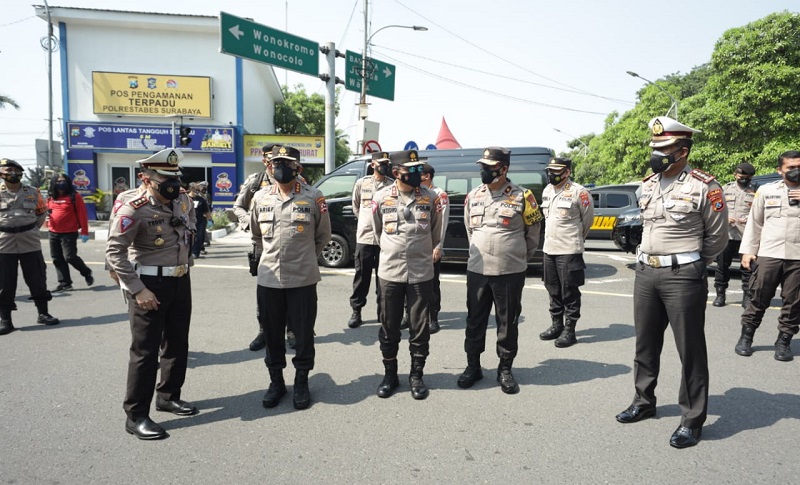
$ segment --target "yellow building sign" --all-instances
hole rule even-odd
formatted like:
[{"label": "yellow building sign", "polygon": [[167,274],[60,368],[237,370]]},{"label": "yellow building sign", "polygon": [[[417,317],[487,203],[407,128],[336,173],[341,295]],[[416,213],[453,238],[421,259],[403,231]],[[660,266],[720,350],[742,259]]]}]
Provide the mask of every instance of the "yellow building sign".
[{"label": "yellow building sign", "polygon": [[100,72],[94,71],[92,74],[94,114],[137,116],[156,116],[177,115],[204,118],[211,118],[211,77],[203,77],[126,73]]},{"label": "yellow building sign", "polygon": [[290,146],[296,148],[300,151],[302,163],[305,165],[324,165],[325,153],[324,136],[292,135],[270,135],[246,134],[244,137],[244,158],[246,162],[256,162],[261,163],[262,157],[262,146],[270,144],[279,144],[285,146]]}]

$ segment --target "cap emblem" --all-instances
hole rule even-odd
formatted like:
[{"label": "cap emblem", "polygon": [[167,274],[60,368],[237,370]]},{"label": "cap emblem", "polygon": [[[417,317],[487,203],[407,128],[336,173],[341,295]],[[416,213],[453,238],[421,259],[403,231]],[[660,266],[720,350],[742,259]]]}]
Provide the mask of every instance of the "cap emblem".
[{"label": "cap emblem", "polygon": [[662,135],[664,132],[664,128],[660,120],[656,119],[652,127],[652,133],[657,136]]}]

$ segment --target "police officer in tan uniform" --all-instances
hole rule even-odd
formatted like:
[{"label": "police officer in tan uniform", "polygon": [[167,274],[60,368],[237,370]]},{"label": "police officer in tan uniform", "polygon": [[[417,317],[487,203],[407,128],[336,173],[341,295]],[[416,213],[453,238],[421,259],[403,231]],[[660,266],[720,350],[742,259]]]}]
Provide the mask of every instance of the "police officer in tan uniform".
[{"label": "police officer in tan uniform", "polygon": [[395,180],[393,184],[378,191],[372,199],[372,226],[381,249],[378,269],[382,314],[379,338],[385,372],[384,377],[377,390],[377,396],[384,398],[390,397],[399,385],[397,356],[401,337],[400,327],[407,300],[410,317],[410,329],[409,346],[411,357],[411,366],[409,381],[412,397],[419,400],[427,398],[429,392],[423,380],[423,371],[428,354],[430,336],[428,323],[434,273],[433,262],[433,250],[439,243],[441,236],[441,209],[436,193],[432,190],[421,186],[423,163],[414,149],[391,153],[391,158]]},{"label": "police officer in tan uniform", "polygon": [[479,355],[484,351],[489,313],[494,305],[497,325],[497,338],[496,351],[500,360],[497,372],[497,379],[504,393],[513,394],[520,391],[511,369],[518,350],[518,318],[521,312],[521,300],[528,263],[538,247],[542,214],[531,191],[520,187],[508,180],[511,151],[501,147],[489,147],[484,150],[482,159],[478,160],[482,184],[468,194],[464,203],[464,222],[470,242],[467,269],[467,314],[465,348],[468,365],[457,381],[459,387],[468,388],[483,377]]},{"label": "police officer in tan uniform", "polygon": [[14,330],[11,312],[16,309],[15,299],[18,276],[18,266],[21,266],[24,278],[38,311],[37,323],[48,325],[57,325],[60,321],[49,314],[48,303],[52,297],[46,286],[46,267],[42,252],[39,231],[47,216],[45,201],[38,189],[21,182],[24,171],[22,166],[16,161],[2,158],[0,164],[0,335],[8,334]]},{"label": "police officer in tan uniform", "polygon": [[252,203],[250,226],[253,242],[261,253],[257,277],[257,304],[260,309],[259,317],[266,339],[266,353],[265,362],[269,372],[271,383],[262,400],[263,407],[274,408],[287,392],[283,374],[286,364],[285,331],[288,324],[293,329],[296,339],[296,354],[292,361],[295,371],[293,402],[295,409],[305,409],[312,403],[307,379],[314,366],[314,327],[317,314],[317,284],[321,279],[317,258],[331,238],[331,227],[326,202],[320,191],[298,180],[300,153],[295,147],[274,146],[269,171],[275,183],[255,194]]},{"label": "police officer in tan uniform", "polygon": [[572,162],[569,158],[552,158],[546,169],[549,183],[543,191],[541,207],[545,217],[544,262],[544,284],[550,298],[550,312],[552,324],[546,331],[540,334],[541,340],[555,340],[555,347],[568,347],[576,343],[575,326],[580,317],[581,299],[580,287],[585,283],[584,242],[593,223],[594,209],[591,196],[585,188],[570,179]]},{"label": "police officer in tan uniform", "polygon": [[694,446],[700,438],[707,413],[709,375],[704,327],[706,299],[708,293],[706,268],[726,246],[728,241],[727,210],[721,188],[713,176],[688,166],[688,158],[692,145],[692,135],[698,131],[667,117],[657,117],[649,122],[652,133],[650,165],[654,174],[644,180],[639,202],[644,223],[642,244],[638,250],[634,289],[634,314],[636,337],[634,366],[635,396],[631,405],[615,417],[621,423],[633,423],[653,416],[657,413],[655,392],[660,366],[660,357],[667,325],[671,325],[682,367],[679,400],[682,421],[670,439],[670,445],[678,449]]},{"label": "police officer in tan uniform", "polygon": [[[148,440],[168,437],[166,431],[148,417],[155,387],[157,410],[184,416],[196,414],[198,410],[194,405],[181,399],[181,389],[184,384],[188,357],[188,339],[192,307],[191,285],[189,271],[192,261],[190,256],[196,222],[193,204],[179,183],[181,151],[168,148],[138,162],[143,188],[140,196],[115,205],[115,212],[107,243],[106,260],[111,270],[111,277],[119,282],[128,302],[132,337],[126,394],[123,407],[127,415],[125,430],[140,439]],[[155,384],[159,367],[161,371],[161,381]]]},{"label": "police officer in tan uniform", "polygon": [[377,274],[379,266],[380,248],[377,242],[377,238],[372,226],[372,201],[375,194],[381,189],[391,184],[394,180],[390,177],[391,171],[391,165],[388,152],[374,152],[372,156],[371,166],[374,172],[356,181],[352,195],[352,210],[358,220],[356,236],[356,247],[354,263],[355,271],[353,283],[353,292],[350,298],[350,302],[353,312],[348,322],[348,328],[356,328],[363,324],[361,310],[366,304],[373,269],[376,273],[377,312],[379,322],[381,311],[381,297]]},{"label": "police officer in tan uniform", "polygon": [[784,179],[761,186],[756,194],[744,232],[740,250],[742,254],[742,266],[753,270],[750,288],[751,296],[741,318],[741,336],[735,348],[737,355],[750,356],[753,352],[751,347],[755,331],[760,325],[764,314],[775,294],[778,284],[782,289],[783,306],[778,318],[779,335],[776,341],[774,358],[779,361],[792,361],[791,340],[800,328],[800,241],[800,151],[786,151],[779,156],[777,169]]},{"label": "police officer in tan uniform", "polygon": [[[265,170],[251,174],[247,177],[234,203],[233,212],[237,217],[241,229],[247,232],[250,228],[251,204],[255,193],[264,188],[269,186],[271,182],[268,169],[274,144],[262,145],[262,162]],[[259,328],[257,336],[253,339],[249,345],[250,351],[258,351],[264,349],[266,345],[263,329],[259,323]],[[261,308],[257,306],[256,320],[260,322],[259,316]]]},{"label": "police officer in tan uniform", "polygon": [[[734,171],[735,180],[727,184],[722,188],[728,210],[729,234],[729,241],[727,246],[718,256],[716,261],[715,282],[716,296],[712,306],[719,307],[726,305],[726,291],[730,277],[729,269],[734,255],[739,254],[742,235],[755,195],[755,191],[751,184],[751,180],[755,172],[755,168],[750,163],[740,163]],[[742,307],[746,308],[749,291],[750,270],[741,266],[740,268],[743,294]]]}]

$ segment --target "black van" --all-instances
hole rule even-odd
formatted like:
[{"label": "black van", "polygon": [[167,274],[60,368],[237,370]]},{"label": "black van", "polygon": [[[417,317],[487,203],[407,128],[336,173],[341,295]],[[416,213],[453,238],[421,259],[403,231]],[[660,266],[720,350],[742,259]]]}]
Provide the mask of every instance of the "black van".
[{"label": "black van", "polygon": [[[481,184],[479,170],[476,161],[482,157],[483,149],[458,149],[454,150],[424,150],[419,152],[420,159],[426,159],[436,170],[434,184],[448,192],[451,206],[444,247],[444,262],[467,262],[469,246],[463,219],[464,200],[469,191]],[[339,167],[318,181],[315,185],[326,197],[332,226],[332,239],[320,256],[319,261],[321,265],[329,267],[344,267],[351,263],[355,251],[357,221],[354,215],[351,200],[353,187],[358,179],[372,173],[369,157],[360,157]],[[511,162],[509,177],[516,184],[532,190],[537,200],[541,202],[541,195],[546,183],[545,167],[554,154],[552,149],[541,147],[511,147]],[[540,262],[542,257],[540,250],[533,261]]]}]

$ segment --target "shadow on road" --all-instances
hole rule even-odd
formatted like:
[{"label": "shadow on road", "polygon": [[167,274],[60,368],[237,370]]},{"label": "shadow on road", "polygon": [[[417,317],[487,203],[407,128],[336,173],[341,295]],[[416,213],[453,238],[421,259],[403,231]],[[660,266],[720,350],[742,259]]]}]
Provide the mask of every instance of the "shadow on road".
[{"label": "shadow on road", "polygon": [[633,325],[627,324],[613,323],[605,327],[579,329],[575,333],[580,343],[606,342],[622,340],[635,337],[635,330]]},{"label": "shadow on road", "polygon": [[626,374],[631,371],[631,367],[625,365],[572,359],[549,359],[532,368],[515,368],[514,373],[521,385],[530,385],[553,386],[590,381],[596,379],[604,379]]}]

